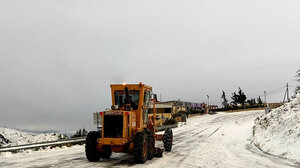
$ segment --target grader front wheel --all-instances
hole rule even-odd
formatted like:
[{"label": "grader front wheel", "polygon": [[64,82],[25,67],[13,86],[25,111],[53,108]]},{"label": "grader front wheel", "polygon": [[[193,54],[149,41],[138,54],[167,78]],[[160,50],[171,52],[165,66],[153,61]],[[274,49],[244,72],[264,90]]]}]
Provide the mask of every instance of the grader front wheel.
[{"label": "grader front wheel", "polygon": [[147,159],[148,155],[148,137],[146,133],[144,132],[140,132],[135,135],[134,146],[134,153],[135,161],[138,163],[145,163]]},{"label": "grader front wheel", "polygon": [[97,148],[96,146],[97,144],[97,139],[101,137],[101,133],[96,131],[92,131],[88,133],[86,140],[85,150],[87,159],[91,162],[95,162],[100,160],[100,153]]}]

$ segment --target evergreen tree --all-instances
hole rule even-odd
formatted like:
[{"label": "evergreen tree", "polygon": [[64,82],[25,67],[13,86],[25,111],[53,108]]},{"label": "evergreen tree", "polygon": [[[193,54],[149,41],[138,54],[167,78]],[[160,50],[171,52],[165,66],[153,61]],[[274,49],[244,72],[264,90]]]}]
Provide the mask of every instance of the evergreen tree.
[{"label": "evergreen tree", "polygon": [[255,106],[256,105],[256,101],[254,97],[252,100],[252,102]]},{"label": "evergreen tree", "polygon": [[240,87],[239,86],[239,90],[238,94],[239,92],[238,97],[238,103],[242,104],[244,108],[245,106],[245,102],[247,98],[243,91],[242,91]]},{"label": "evergreen tree", "polygon": [[250,107],[254,107],[252,106],[256,105],[256,100],[252,98],[250,99],[249,99],[245,102],[249,103]]},{"label": "evergreen tree", "polygon": [[234,106],[237,106],[238,102],[238,96],[235,91],[234,93],[232,93],[231,99],[234,100],[230,103]]},{"label": "evergreen tree", "polygon": [[248,99],[247,101],[246,99],[246,103],[250,105],[250,107],[253,106],[252,99]]},{"label": "evergreen tree", "polygon": [[88,133],[85,129],[84,127],[82,130],[82,136],[87,136]]},{"label": "evergreen tree", "polygon": [[260,95],[257,99],[257,101],[259,105],[263,104],[262,99],[261,101]]},{"label": "evergreen tree", "polygon": [[236,105],[239,104],[243,105],[244,108],[245,106],[245,102],[247,99],[246,95],[244,93],[241,89],[239,86],[239,90],[237,95],[236,92],[232,93],[232,97],[231,97],[233,101],[230,103],[234,106],[238,106]]},{"label": "evergreen tree", "polygon": [[222,96],[221,97],[223,100],[222,104],[224,108],[227,108],[229,106],[228,103],[228,99],[227,101],[225,93],[226,92],[222,91]]}]

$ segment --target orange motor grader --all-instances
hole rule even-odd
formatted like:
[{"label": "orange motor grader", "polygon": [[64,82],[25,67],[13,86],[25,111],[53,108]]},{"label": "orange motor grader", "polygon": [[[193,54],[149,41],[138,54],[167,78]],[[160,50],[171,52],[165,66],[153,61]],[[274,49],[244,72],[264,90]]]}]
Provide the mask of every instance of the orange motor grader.
[{"label": "orange motor grader", "polygon": [[155,101],[153,105],[154,109],[154,115],[148,118],[148,114],[150,107],[150,101],[152,93],[152,87],[140,83],[138,84],[113,84],[109,86],[111,87],[112,103],[111,110],[99,112],[100,118],[102,122],[102,130],[89,132],[87,136],[85,150],[87,159],[92,162],[99,161],[101,157],[107,159],[111,157],[112,152],[121,152],[133,154],[136,162],[139,163],[145,163],[146,159],[151,160],[154,156],[158,157],[162,157],[163,150],[161,148],[155,147],[155,140],[162,140],[164,145],[164,151],[172,151],[173,134],[171,129],[166,129],[163,135],[156,135],[155,132],[155,111]]}]

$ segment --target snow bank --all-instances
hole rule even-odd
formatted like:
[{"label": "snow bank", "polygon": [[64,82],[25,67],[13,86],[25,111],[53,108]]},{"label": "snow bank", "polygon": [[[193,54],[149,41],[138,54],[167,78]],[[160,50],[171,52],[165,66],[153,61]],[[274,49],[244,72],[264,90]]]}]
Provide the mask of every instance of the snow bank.
[{"label": "snow bank", "polygon": [[296,162],[300,163],[300,102],[300,92],[298,92],[296,96],[292,98],[291,101],[276,109],[267,114],[265,114],[255,120],[255,124],[253,132],[254,136],[253,142],[257,147],[266,152],[270,154],[278,156],[284,158],[296,161]]},{"label": "snow bank", "polygon": [[53,141],[58,140],[58,136],[54,133],[50,133],[36,134],[26,132],[17,130],[16,129],[4,128],[0,127],[0,146],[6,146],[21,145],[25,144],[42,142]]}]

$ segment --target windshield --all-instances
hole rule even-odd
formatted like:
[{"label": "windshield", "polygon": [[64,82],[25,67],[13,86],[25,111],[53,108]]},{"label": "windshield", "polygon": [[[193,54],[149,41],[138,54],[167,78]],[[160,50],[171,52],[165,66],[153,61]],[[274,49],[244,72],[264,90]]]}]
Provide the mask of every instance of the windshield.
[{"label": "windshield", "polygon": [[[129,96],[131,107],[135,110],[139,109],[138,108],[139,100],[139,91],[133,90],[129,90]],[[123,90],[117,90],[117,92],[116,90],[114,94],[115,96],[115,105],[119,105],[117,106],[122,107],[124,105],[125,101],[125,91]]]}]

